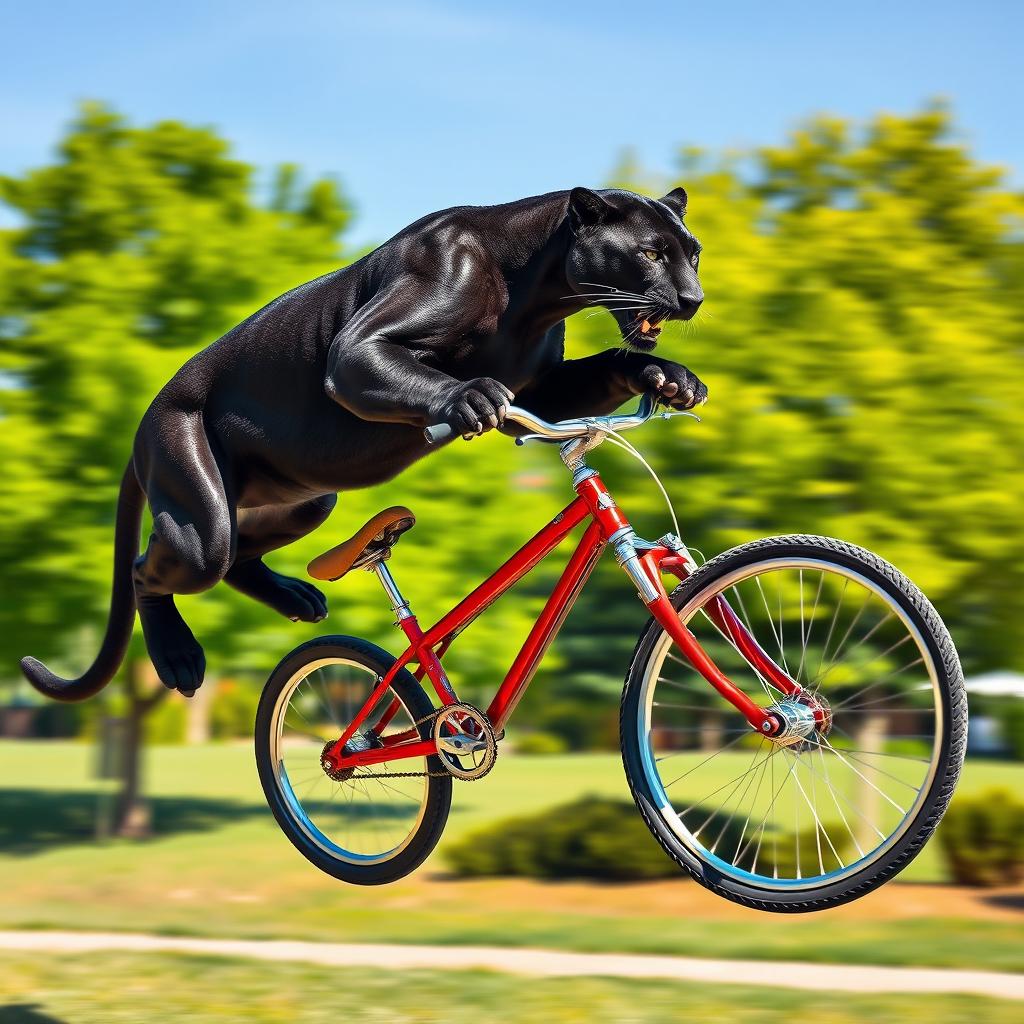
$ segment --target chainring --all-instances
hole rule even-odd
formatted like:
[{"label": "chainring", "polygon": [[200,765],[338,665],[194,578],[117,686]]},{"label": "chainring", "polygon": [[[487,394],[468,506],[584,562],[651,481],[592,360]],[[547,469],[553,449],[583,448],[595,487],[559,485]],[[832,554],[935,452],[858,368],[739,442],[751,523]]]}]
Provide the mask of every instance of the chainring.
[{"label": "chainring", "polygon": [[[457,702],[440,708],[435,714],[432,727],[433,738],[438,747],[438,756],[447,770],[453,777],[467,781],[474,781],[484,777],[493,767],[497,757],[497,744],[494,731],[485,713],[471,704],[464,702]],[[482,748],[459,754],[442,748],[442,741],[452,742],[452,733],[471,741],[483,744]]]}]

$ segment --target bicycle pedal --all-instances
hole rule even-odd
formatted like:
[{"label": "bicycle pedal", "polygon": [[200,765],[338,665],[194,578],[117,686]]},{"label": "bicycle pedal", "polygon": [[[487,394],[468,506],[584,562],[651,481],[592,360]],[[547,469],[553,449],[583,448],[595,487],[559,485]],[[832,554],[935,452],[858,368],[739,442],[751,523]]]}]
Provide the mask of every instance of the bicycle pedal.
[{"label": "bicycle pedal", "polygon": [[437,742],[439,750],[456,755],[463,755],[487,749],[488,744],[486,738],[482,736],[474,736],[465,732],[459,731],[439,738]]}]

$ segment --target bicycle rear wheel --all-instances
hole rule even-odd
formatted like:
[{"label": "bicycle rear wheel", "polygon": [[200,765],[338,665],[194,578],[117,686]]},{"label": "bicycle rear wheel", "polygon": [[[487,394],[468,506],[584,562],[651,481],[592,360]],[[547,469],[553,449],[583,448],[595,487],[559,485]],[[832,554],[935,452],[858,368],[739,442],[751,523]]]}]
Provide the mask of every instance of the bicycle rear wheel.
[{"label": "bicycle rear wheel", "polygon": [[[414,870],[433,850],[442,833],[450,809],[452,784],[437,756],[401,759],[356,769],[342,779],[331,778],[320,763],[326,743],[338,738],[395,660],[389,653],[362,639],[332,635],[310,641],[290,653],[274,670],[261,696],[256,719],[255,748],[260,779],[271,810],[290,841],[311,863],[336,878],[358,884],[379,884],[396,880]],[[377,703],[358,735],[375,744],[381,734],[406,732],[434,710],[423,688],[408,671],[397,672],[392,686]],[[383,730],[377,724],[395,696],[400,708]],[[431,738],[430,721],[416,726],[422,740]],[[374,778],[381,773],[420,773],[405,777]]]},{"label": "bicycle rear wheel", "polygon": [[[814,728],[782,741],[759,735],[674,651],[670,638],[652,618],[638,642],[623,694],[621,732],[624,763],[636,803],[659,843],[697,880],[720,895],[758,909],[786,912],[823,909],[863,895],[904,869],[933,833],[951,796],[962,765],[968,719],[961,667],[948,632],[923,594],[891,565],[861,548],[823,537],[787,536],[750,543],[710,560],[671,595],[680,617],[731,680],[764,706],[774,705],[793,721],[806,723],[808,706],[826,710]],[[722,596],[761,646],[803,688],[803,697],[787,701],[758,674],[706,614],[710,603]]]}]

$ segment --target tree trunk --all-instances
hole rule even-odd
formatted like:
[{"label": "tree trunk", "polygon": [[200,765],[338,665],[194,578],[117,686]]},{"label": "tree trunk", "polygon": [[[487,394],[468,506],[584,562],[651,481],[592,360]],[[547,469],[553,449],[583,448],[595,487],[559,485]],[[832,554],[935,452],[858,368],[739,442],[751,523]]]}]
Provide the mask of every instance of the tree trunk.
[{"label": "tree trunk", "polygon": [[[856,777],[854,800],[859,812],[858,840],[866,853],[879,842],[878,834],[871,826],[887,831],[881,820],[884,809],[880,803],[879,784],[882,780],[874,769],[877,758],[858,755],[859,760],[855,762],[859,773]],[[860,727],[853,734],[856,748],[861,751],[883,751],[887,735],[887,717],[884,713],[864,714]]]},{"label": "tree trunk", "polygon": [[214,681],[207,679],[202,687],[198,689],[193,697],[188,700],[186,707],[186,728],[185,741],[187,745],[200,745],[209,741],[211,729],[211,715],[213,699],[215,695],[216,686]]},{"label": "tree trunk", "polygon": [[699,724],[700,749],[704,751],[715,751],[721,749],[724,735],[724,725],[721,712],[714,710],[710,710],[702,714]]},{"label": "tree trunk", "polygon": [[114,835],[129,838],[145,838],[151,832],[151,809],[143,794],[142,776],[143,768],[142,762],[145,719],[166,695],[168,691],[157,680],[155,689],[147,694],[142,693],[141,678],[145,662],[133,660],[128,663],[125,674],[125,690],[128,704],[124,718],[119,769],[120,787],[115,803],[113,826]]}]

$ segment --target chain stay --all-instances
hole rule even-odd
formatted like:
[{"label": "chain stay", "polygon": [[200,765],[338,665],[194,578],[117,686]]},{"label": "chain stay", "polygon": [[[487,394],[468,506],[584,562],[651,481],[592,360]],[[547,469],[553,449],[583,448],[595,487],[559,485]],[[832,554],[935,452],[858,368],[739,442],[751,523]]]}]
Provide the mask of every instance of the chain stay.
[{"label": "chain stay", "polygon": [[[441,778],[459,778],[447,770],[439,771],[407,772],[359,772],[358,768],[349,770],[353,773],[342,778],[336,778],[333,772],[325,769],[325,773],[335,781],[342,782],[358,779],[365,780],[395,778],[413,778],[418,777]],[[441,707],[433,709],[430,713],[413,722],[411,728],[419,729],[421,725],[431,722],[448,709],[448,704]],[[332,746],[335,741],[329,741],[326,748]],[[470,778],[463,781],[472,781]],[[445,763],[443,758],[441,763]]]}]

